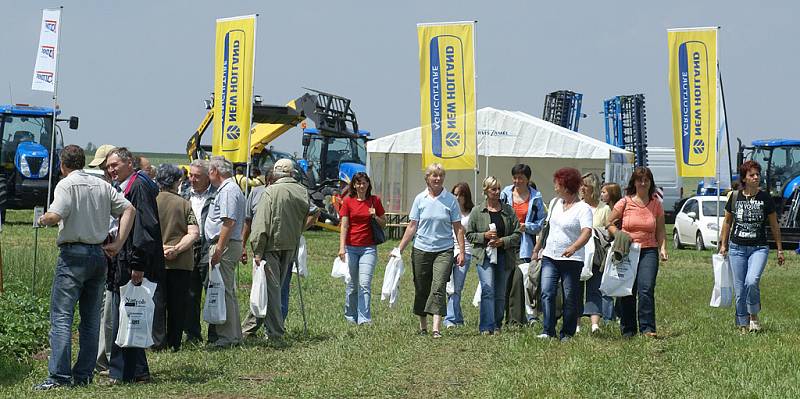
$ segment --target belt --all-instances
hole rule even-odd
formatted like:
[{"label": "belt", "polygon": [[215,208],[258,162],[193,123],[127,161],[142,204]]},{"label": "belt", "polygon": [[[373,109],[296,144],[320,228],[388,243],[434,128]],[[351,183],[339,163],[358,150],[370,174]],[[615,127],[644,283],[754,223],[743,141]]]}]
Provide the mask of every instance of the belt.
[{"label": "belt", "polygon": [[75,246],[88,246],[92,247],[97,246],[101,246],[102,244],[103,243],[94,244],[90,244],[78,242],[70,242],[66,243],[62,243],[57,245],[61,248]]},{"label": "belt", "polygon": [[[215,237],[209,241],[211,245],[212,244],[216,244],[219,240],[219,237]],[[239,239],[232,239],[232,238],[227,241],[232,242],[240,242],[243,240]]]}]

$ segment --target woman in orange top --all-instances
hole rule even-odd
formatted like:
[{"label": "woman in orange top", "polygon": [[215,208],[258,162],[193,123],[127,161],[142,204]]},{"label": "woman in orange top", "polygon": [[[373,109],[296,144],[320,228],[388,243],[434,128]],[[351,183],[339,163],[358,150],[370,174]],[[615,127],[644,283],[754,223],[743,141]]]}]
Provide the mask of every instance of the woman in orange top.
[{"label": "woman in orange top", "polygon": [[630,236],[631,242],[640,244],[641,250],[633,291],[633,295],[620,298],[622,314],[620,320],[620,326],[623,336],[631,337],[637,333],[637,315],[638,317],[638,331],[649,337],[656,338],[655,307],[654,293],[659,264],[659,254],[661,261],[668,261],[668,256],[666,247],[665,232],[664,211],[660,201],[655,196],[655,184],[652,173],[648,167],[636,167],[630,179],[626,191],[626,195],[614,205],[608,229],[611,234],[616,234],[619,228]]}]

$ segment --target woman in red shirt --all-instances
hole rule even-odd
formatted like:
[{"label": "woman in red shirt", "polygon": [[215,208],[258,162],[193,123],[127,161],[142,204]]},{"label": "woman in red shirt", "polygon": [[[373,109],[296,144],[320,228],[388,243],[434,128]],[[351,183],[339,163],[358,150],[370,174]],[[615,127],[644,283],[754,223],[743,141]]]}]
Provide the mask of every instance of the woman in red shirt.
[{"label": "woman in red shirt", "polygon": [[340,243],[338,256],[343,260],[347,260],[351,277],[346,286],[345,317],[347,321],[356,324],[371,323],[370,303],[371,289],[371,284],[377,259],[377,251],[372,232],[371,222],[373,217],[381,227],[385,227],[384,209],[379,198],[371,194],[371,180],[365,172],[358,172],[352,178],[349,184],[348,195],[344,197],[340,210]]},{"label": "woman in red shirt", "polygon": [[631,337],[639,331],[648,337],[656,338],[655,307],[654,293],[659,265],[659,260],[668,261],[666,246],[664,209],[655,194],[655,184],[652,173],[648,167],[636,167],[625,191],[626,195],[614,205],[609,220],[608,232],[616,234],[619,226],[617,222],[621,220],[621,230],[629,235],[632,243],[640,243],[641,251],[632,295],[620,298],[622,313],[620,319],[620,326],[623,336]]}]

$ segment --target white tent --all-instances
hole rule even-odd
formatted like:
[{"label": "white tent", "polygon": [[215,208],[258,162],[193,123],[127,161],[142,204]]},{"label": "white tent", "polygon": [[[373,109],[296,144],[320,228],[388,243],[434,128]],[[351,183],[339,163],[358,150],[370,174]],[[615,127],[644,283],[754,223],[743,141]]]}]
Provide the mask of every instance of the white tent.
[{"label": "white tent", "polygon": [[[629,176],[633,166],[633,154],[603,142],[521,112],[500,110],[488,107],[477,110],[479,169],[478,186],[485,176],[495,175],[503,185],[511,184],[510,170],[516,163],[525,163],[532,167],[533,173],[532,179],[537,185],[546,200],[553,197],[552,174],[559,168],[568,166],[577,168],[583,173],[594,172],[609,181],[621,182]],[[421,152],[421,128],[418,127],[373,140],[367,143],[369,173],[373,184],[373,193],[380,195],[387,212],[407,213],[415,196],[425,188]],[[483,196],[479,188],[474,187],[475,172],[471,170],[446,171],[446,188],[460,181],[468,182],[475,196],[480,200]]]}]

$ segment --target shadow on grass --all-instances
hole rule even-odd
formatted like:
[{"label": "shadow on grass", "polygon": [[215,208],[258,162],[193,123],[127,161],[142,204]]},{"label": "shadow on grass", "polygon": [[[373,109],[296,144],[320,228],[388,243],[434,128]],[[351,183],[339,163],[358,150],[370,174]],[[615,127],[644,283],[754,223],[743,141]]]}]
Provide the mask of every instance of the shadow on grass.
[{"label": "shadow on grass", "polygon": [[330,332],[315,332],[309,331],[307,334],[303,334],[302,330],[292,330],[282,339],[251,338],[245,341],[243,345],[247,347],[267,348],[281,351],[293,348],[295,346],[307,346],[313,344],[324,342],[334,337]]},{"label": "shadow on grass", "polygon": [[31,371],[31,366],[29,363],[23,362],[4,356],[0,356],[0,386],[11,386],[23,380]]},{"label": "shadow on grass", "polygon": [[170,368],[163,371],[159,372],[157,377],[160,382],[176,382],[192,384],[195,383],[204,383],[214,378],[219,376],[219,371],[211,368],[205,368],[194,365],[181,365],[183,366]]}]

